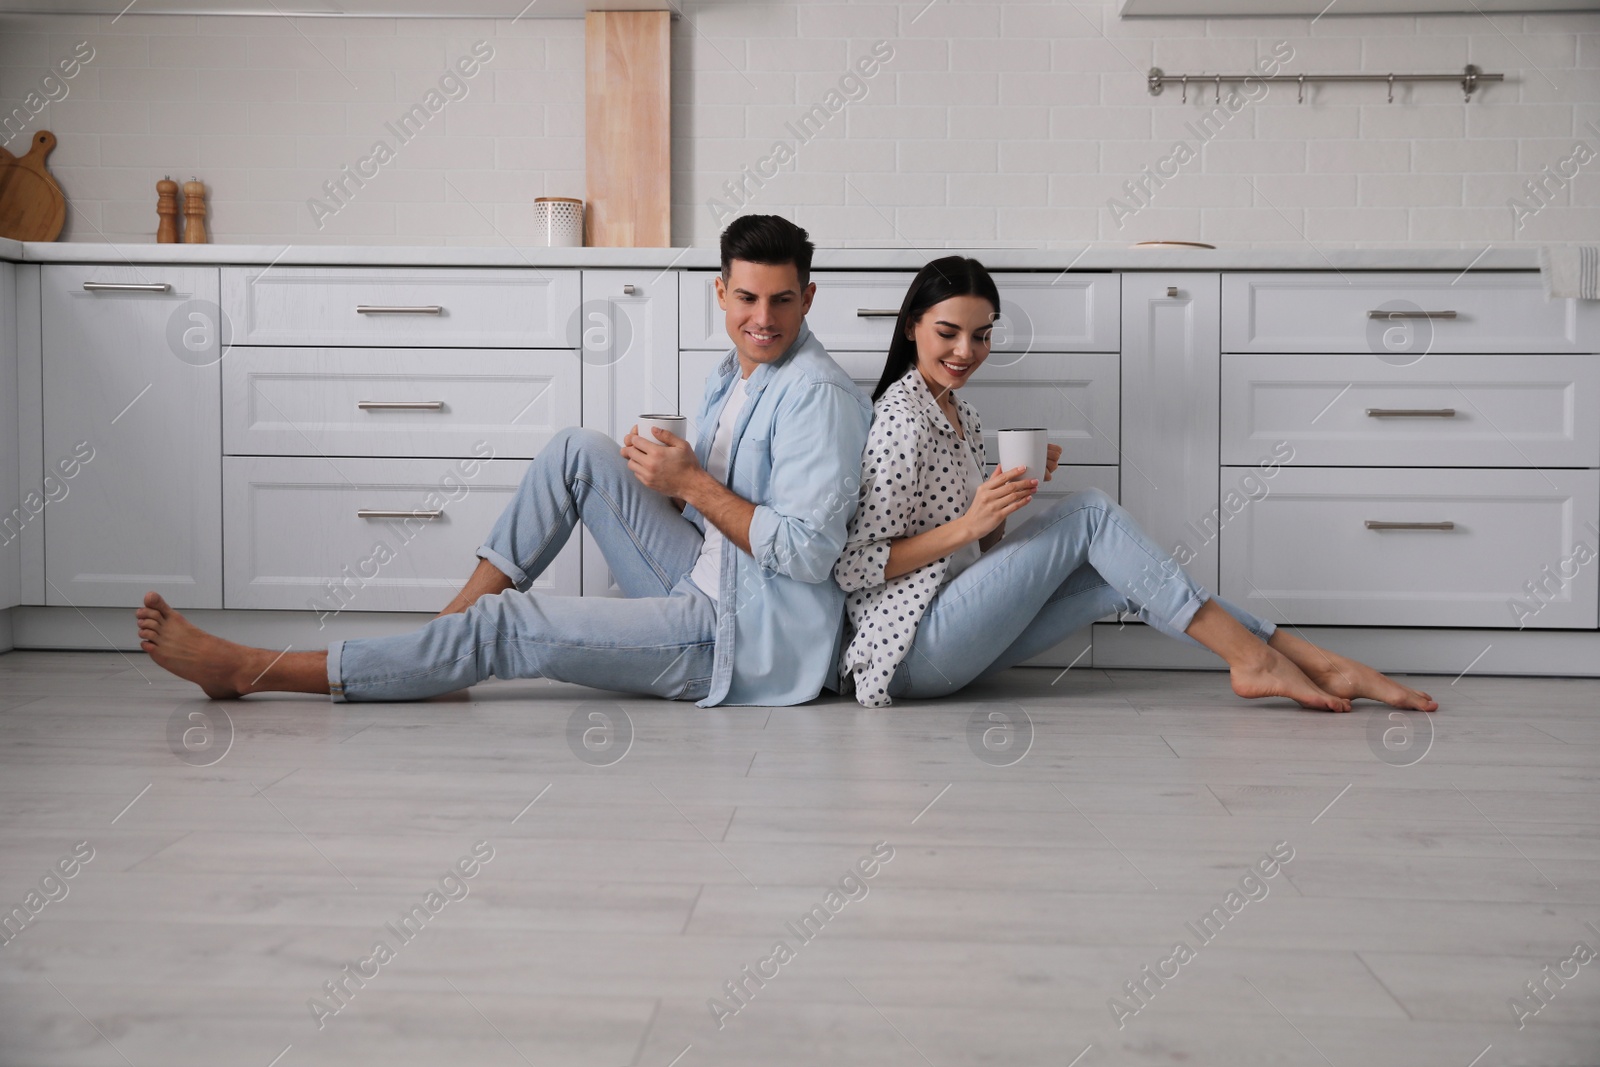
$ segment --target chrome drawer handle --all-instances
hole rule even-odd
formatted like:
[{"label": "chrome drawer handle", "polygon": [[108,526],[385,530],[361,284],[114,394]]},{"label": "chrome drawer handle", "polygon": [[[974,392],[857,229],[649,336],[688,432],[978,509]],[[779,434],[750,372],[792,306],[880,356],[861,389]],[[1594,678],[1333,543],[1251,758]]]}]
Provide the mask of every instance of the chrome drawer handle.
[{"label": "chrome drawer handle", "polygon": [[622,288],[623,294],[631,296],[637,294],[637,287],[632,284],[625,284]]},{"label": "chrome drawer handle", "polygon": [[382,510],[376,509],[358,509],[356,517],[366,519],[400,519],[413,518],[434,519],[443,515],[443,509],[428,511]]},{"label": "chrome drawer handle", "polygon": [[1374,309],[1368,311],[1368,318],[1373,319],[1454,319],[1458,317],[1458,313],[1454,310],[1440,311],[1413,311],[1395,310],[1391,311]]},{"label": "chrome drawer handle", "polygon": [[363,410],[425,410],[442,411],[445,405],[443,401],[382,402],[378,401],[358,401],[357,408]]},{"label": "chrome drawer handle", "polygon": [[1456,529],[1454,521],[1434,522],[1393,522],[1370,520],[1365,520],[1365,527],[1370,530],[1381,531],[1413,530],[1430,531],[1448,531]]},{"label": "chrome drawer handle", "polygon": [[88,281],[83,283],[83,290],[90,291],[163,292],[170,292],[172,287],[169,283],[121,283]]},{"label": "chrome drawer handle", "polygon": [[438,305],[408,306],[358,305],[356,309],[357,314],[370,315],[384,315],[388,314],[411,315],[442,315],[444,308]]},{"label": "chrome drawer handle", "polygon": [[1454,408],[1428,409],[1402,409],[1366,408],[1366,414],[1370,417],[1378,418],[1401,417],[1425,417],[1454,418],[1458,414]]},{"label": "chrome drawer handle", "polygon": [[899,316],[899,309],[886,309],[858,308],[857,313],[857,317],[868,318],[877,318],[886,317],[895,318]]}]

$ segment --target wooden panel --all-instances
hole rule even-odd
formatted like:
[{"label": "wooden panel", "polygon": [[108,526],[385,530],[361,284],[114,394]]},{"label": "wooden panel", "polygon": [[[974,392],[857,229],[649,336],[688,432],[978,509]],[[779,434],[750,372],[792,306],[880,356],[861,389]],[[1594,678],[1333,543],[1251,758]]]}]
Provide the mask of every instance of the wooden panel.
[{"label": "wooden panel", "polygon": [[586,15],[587,204],[586,209],[587,244],[602,247],[665,247],[671,245],[670,230],[670,11],[631,12],[597,11]]}]

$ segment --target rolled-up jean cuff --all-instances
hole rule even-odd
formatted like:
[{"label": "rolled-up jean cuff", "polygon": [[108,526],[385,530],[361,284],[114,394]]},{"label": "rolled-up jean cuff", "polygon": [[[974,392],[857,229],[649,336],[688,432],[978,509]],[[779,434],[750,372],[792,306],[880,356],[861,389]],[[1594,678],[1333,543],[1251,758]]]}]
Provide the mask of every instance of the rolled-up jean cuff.
[{"label": "rolled-up jean cuff", "polygon": [[1201,607],[1210,597],[1202,590],[1199,590],[1175,611],[1167,623],[1175,634],[1184,634],[1195,616]]},{"label": "rolled-up jean cuff", "polygon": [[516,588],[520,591],[525,591],[531,584],[531,580],[523,570],[491,547],[484,545],[477,548],[476,555],[488,562],[513,581]]},{"label": "rolled-up jean cuff", "polygon": [[341,658],[344,639],[332,641],[327,650],[327,677],[331,702],[347,702],[341,677]]}]

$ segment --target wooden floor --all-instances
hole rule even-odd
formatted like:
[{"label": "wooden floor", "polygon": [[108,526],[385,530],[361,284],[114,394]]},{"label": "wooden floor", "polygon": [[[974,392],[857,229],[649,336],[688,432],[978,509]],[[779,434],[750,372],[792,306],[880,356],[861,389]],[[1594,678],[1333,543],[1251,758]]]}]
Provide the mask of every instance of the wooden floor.
[{"label": "wooden floor", "polygon": [[[16,907],[82,841],[94,852],[0,951],[0,1064],[155,1066],[393,1064],[536,1067],[1046,1064],[1332,1064],[1338,1067],[1600,1064],[1600,962],[1565,964],[1579,942],[1600,951],[1600,682],[1466,677],[1418,680],[1443,702],[1432,733],[1367,704],[1342,717],[1236,700],[1220,674],[1022,670],[956,699],[868,711],[836,698],[803,708],[703,710],[536,681],[497,683],[423,705],[341,705],[290,696],[214,705],[137,655],[23,652],[0,655],[0,908]],[[1293,860],[1230,897],[1273,847]],[[458,881],[444,876],[478,844],[492,858]],[[874,874],[828,897],[863,857]],[[404,941],[395,928],[414,905],[420,931]],[[1543,977],[1544,1003],[1524,987]]]}]

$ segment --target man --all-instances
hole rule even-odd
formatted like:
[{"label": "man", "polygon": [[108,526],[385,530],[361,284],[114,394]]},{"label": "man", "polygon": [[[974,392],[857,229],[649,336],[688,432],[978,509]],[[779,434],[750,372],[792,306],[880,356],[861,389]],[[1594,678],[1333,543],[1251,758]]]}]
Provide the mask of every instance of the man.
[{"label": "man", "polygon": [[[197,629],[153,591],[136,612],[142,647],[158,664],[222,700],[261,691],[329,693],[335,701],[397,701],[462,689],[488,677],[544,677],[610,689],[718,704],[791,705],[835,685],[844,598],[831,576],[858,498],[860,462],[871,417],[870,404],[809,331],[804,320],[816,291],[808,276],[813,248],[805,231],[776,216],[745,216],[723,233],[717,295],[734,348],[707,382],[695,446],[658,428],[649,439],[630,432],[619,455],[612,440],[593,430],[562,430],[530,465],[515,496],[480,549],[476,572],[446,610],[419,631],[391,637],[335,641],[326,652],[276,652],[233,644]],[[559,597],[526,592],[581,522],[592,532],[628,599]]]}]

